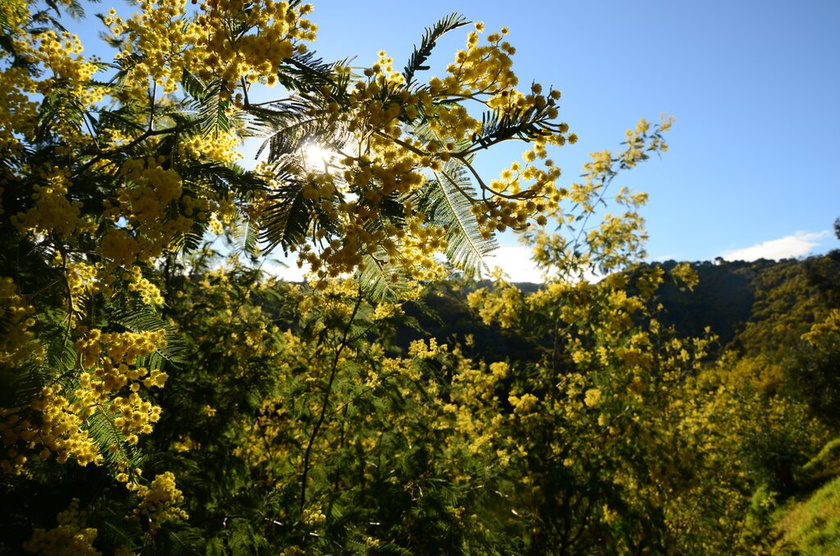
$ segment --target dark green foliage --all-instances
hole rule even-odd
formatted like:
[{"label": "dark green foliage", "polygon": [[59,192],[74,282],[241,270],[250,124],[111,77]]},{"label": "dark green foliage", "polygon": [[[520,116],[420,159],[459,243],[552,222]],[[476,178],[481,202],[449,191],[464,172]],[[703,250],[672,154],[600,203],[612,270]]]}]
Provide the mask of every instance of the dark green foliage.
[{"label": "dark green foliage", "polygon": [[227,109],[230,105],[230,101],[223,98],[223,87],[221,81],[217,80],[211,83],[203,83],[199,77],[185,70],[182,80],[183,89],[191,98],[190,106],[196,113],[196,122],[202,134],[218,137],[219,132],[228,132],[235,125],[228,114]]},{"label": "dark green foliage", "polygon": [[[396,333],[396,343],[403,350],[407,349],[410,342],[422,338],[433,337],[451,344],[462,343],[467,336],[472,336],[474,344],[468,348],[468,354],[489,361],[508,360],[536,362],[546,348],[533,338],[523,336],[501,328],[497,325],[485,325],[477,315],[469,309],[466,299],[467,295],[479,287],[489,287],[490,283],[452,279],[446,282],[430,286],[428,292],[419,303],[408,303],[405,308],[406,316],[411,318],[412,325],[401,321]],[[525,283],[516,285],[524,292],[534,292],[538,285]]]},{"label": "dark green foliage", "polygon": [[[806,332],[820,315],[831,309],[840,307],[840,263],[835,256],[830,254],[800,260],[736,262],[721,261],[716,265],[706,262],[690,264],[699,277],[699,284],[690,293],[667,281],[657,291],[658,300],[664,305],[664,321],[675,326],[680,335],[690,337],[702,336],[707,325],[718,336],[720,346],[748,355],[762,354],[775,357],[786,357],[787,349],[798,344],[802,334]],[[650,265],[668,271],[677,265],[675,260]]]},{"label": "dark green foliage", "polygon": [[835,426],[840,426],[840,334],[834,333],[820,339],[817,344],[799,343],[785,364],[786,374],[786,388],[795,396],[805,401],[816,415]]},{"label": "dark green foliage", "polygon": [[453,13],[448,16],[438,21],[435,25],[430,28],[426,28],[419,47],[415,45],[414,49],[408,63],[404,69],[403,75],[408,88],[413,85],[414,74],[418,71],[427,70],[428,66],[423,65],[429,57],[436,45],[436,41],[449,32],[470,23],[463,16],[457,13]]},{"label": "dark green foliage", "polygon": [[[718,336],[720,345],[726,346],[733,340],[737,331],[749,319],[754,300],[755,294],[750,285],[750,278],[742,272],[738,272],[738,265],[734,264],[713,265],[708,263],[694,263],[691,268],[698,274],[699,282],[690,293],[675,284],[665,282],[656,293],[665,308],[664,321],[674,326],[680,335],[688,337],[699,337],[704,335],[704,331],[707,326]],[[676,261],[668,261],[659,265],[667,272],[677,265]]]},{"label": "dark green foliage", "polygon": [[357,280],[369,298],[376,301],[391,302],[397,302],[407,289],[407,281],[404,268],[390,262],[384,250],[364,257],[364,269],[355,276]]},{"label": "dark green foliage", "polygon": [[477,145],[467,152],[475,152],[479,150],[488,148],[494,144],[506,141],[515,138],[521,139],[527,142],[544,138],[564,124],[549,124],[546,119],[535,118],[537,111],[533,108],[523,110],[507,112],[500,116],[496,111],[489,111],[482,114],[482,126],[472,139]]}]

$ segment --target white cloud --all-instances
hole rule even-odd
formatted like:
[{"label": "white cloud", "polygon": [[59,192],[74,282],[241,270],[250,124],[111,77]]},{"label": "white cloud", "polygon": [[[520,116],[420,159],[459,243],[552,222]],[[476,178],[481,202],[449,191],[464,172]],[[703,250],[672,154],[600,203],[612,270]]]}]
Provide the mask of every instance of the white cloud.
[{"label": "white cloud", "polygon": [[777,239],[766,241],[750,247],[726,250],[720,255],[723,259],[731,261],[739,260],[748,261],[753,261],[761,258],[775,260],[790,258],[795,258],[809,254],[812,250],[820,244],[820,240],[830,235],[830,231],[820,232],[797,232],[792,235]]},{"label": "white cloud", "polygon": [[486,262],[490,268],[500,267],[511,282],[522,282],[543,283],[542,275],[531,258],[531,249],[524,246],[503,246],[492,252],[491,256],[486,257]]},{"label": "white cloud", "polygon": [[[525,282],[541,284],[546,281],[531,258],[532,249],[524,246],[505,246],[499,248],[484,260],[490,268],[499,267],[503,270],[505,276],[510,282],[519,283]],[[577,278],[592,283],[597,283],[605,277],[590,270],[586,270]],[[551,272],[549,277],[553,277]]]},{"label": "white cloud", "polygon": [[[505,246],[496,250],[484,259],[490,268],[501,267],[507,279],[513,282],[525,282],[542,283],[542,278],[534,263],[530,260],[531,250],[523,246]],[[291,282],[299,282],[304,281],[304,275],[308,268],[308,264],[301,268],[297,267],[297,257],[293,254],[286,258],[280,253],[263,262],[263,270],[270,275]]]},{"label": "white cloud", "polygon": [[669,253],[664,255],[659,255],[648,259],[652,262],[665,262],[671,260],[678,260],[678,255],[673,254]]},{"label": "white cloud", "polygon": [[[490,268],[500,267],[509,281],[518,282],[543,283],[543,277],[531,258],[531,249],[524,246],[502,246],[486,257],[485,261]],[[301,268],[297,267],[297,259],[295,255],[284,257],[280,254],[265,261],[262,268],[267,273],[290,282],[299,282],[304,281],[304,275],[308,268],[308,264]],[[584,274],[584,279],[590,282],[597,282],[602,278],[590,272]],[[286,268],[277,262],[285,263]]]},{"label": "white cloud", "polygon": [[288,282],[304,282],[304,275],[308,270],[308,264],[301,268],[297,267],[297,257],[293,255],[285,258],[281,253],[280,255],[267,260],[263,264],[262,269],[268,274],[284,280]]}]

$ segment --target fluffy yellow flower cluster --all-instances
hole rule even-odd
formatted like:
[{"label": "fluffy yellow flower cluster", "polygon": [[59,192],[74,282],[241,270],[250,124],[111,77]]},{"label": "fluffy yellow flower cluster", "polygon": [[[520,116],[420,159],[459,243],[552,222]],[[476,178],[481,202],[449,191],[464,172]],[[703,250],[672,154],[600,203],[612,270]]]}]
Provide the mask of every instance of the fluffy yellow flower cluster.
[{"label": "fluffy yellow flower cluster", "polygon": [[98,464],[102,462],[103,458],[87,431],[82,426],[85,414],[79,415],[73,403],[64,396],[60,386],[47,386],[42,389],[39,397],[27,407],[35,412],[40,420],[36,423],[21,417],[21,410],[3,410],[0,422],[0,432],[6,452],[0,463],[0,468],[5,472],[22,473],[27,460],[25,453],[41,448],[39,455],[44,459],[49,458],[51,453],[57,454],[57,461],[64,464],[72,455],[79,464],[84,466],[90,463]]},{"label": "fluffy yellow flower cluster", "polygon": [[508,400],[512,407],[515,414],[525,415],[529,413],[538,406],[539,400],[536,396],[530,393],[526,393],[520,396],[513,394],[509,395]]},{"label": "fluffy yellow flower cluster", "polygon": [[140,160],[133,160],[125,163],[121,169],[122,176],[126,181],[126,186],[120,191],[119,200],[123,215],[133,226],[141,226],[161,220],[165,217],[165,212],[170,203],[180,198],[182,190],[182,180],[176,171],[163,168],[160,161],[150,159],[146,161]]},{"label": "fluffy yellow flower cluster", "polygon": [[132,363],[139,357],[145,356],[157,349],[165,346],[165,330],[154,331],[113,333],[103,333],[98,329],[85,330],[81,327],[80,332],[85,336],[77,342],[75,347],[79,351],[82,363],[86,367],[93,367],[100,359],[111,364]]},{"label": "fluffy yellow flower cluster", "polygon": [[[270,85],[275,84],[280,65],[294,54],[305,52],[304,41],[314,40],[317,27],[302,17],[313,10],[310,4],[294,7],[290,3],[271,0],[206,0],[199,5],[197,18],[187,15],[186,0],[143,0],[138,14],[125,22],[113,13],[105,20],[115,37],[127,37],[124,48],[118,57],[128,66],[128,82],[134,85],[133,90],[142,94],[148,81],[162,85],[164,94],[176,92],[184,71],[196,73],[203,81],[219,80],[227,97],[239,87],[263,81]],[[136,54],[140,61],[133,61]]]},{"label": "fluffy yellow flower cluster", "polygon": [[596,407],[601,401],[602,395],[602,391],[597,388],[590,388],[585,392],[584,403],[587,407]]},{"label": "fluffy yellow flower cluster", "polygon": [[[512,70],[513,47],[503,39],[505,32],[491,34],[483,45],[476,31],[469,35],[466,49],[458,52],[444,79],[432,77],[426,87],[406,82],[406,76],[393,70],[393,60],[382,50],[378,61],[356,81],[339,67],[337,75],[352,80],[348,98],[340,98],[324,87],[324,108],[313,109],[346,134],[326,172],[308,175],[301,195],[331,223],[329,232],[324,226],[313,226],[310,233],[320,246],[302,246],[300,259],[322,278],[347,273],[369,264],[401,266],[418,271],[411,278],[431,279],[442,272],[433,255],[448,248],[454,232],[435,223],[427,207],[415,200],[430,188],[440,187],[451,203],[467,202],[484,240],[510,227],[522,230],[530,218],[542,218],[556,209],[568,193],[555,187],[561,172],[547,156],[546,146],[577,141],[566,124],[555,122],[560,91],[544,91],[535,83],[528,94],[515,90],[518,80]],[[487,147],[512,139],[525,139],[533,144],[523,156],[524,164],[517,163],[499,180],[486,184],[472,166],[474,156]],[[382,216],[397,201],[403,206],[398,220]],[[475,180],[480,189],[478,194],[463,185],[464,174]],[[490,111],[482,118],[475,118],[469,107]]]},{"label": "fluffy yellow flower cluster", "polygon": [[171,248],[176,239],[191,230],[196,219],[205,221],[214,206],[206,197],[195,197],[183,194],[183,181],[178,172],[171,168],[163,168],[164,161],[151,157],[144,160],[133,159],[125,162],[118,173],[124,184],[113,199],[104,201],[105,215],[112,223],[105,230],[98,251],[107,262],[102,273],[109,273],[120,267],[131,267],[137,264],[149,264]]},{"label": "fluffy yellow flower cluster", "polygon": [[[497,196],[481,205],[473,205],[472,211],[478,221],[483,237],[488,238],[497,231],[504,231],[509,227],[520,231],[526,224],[533,217],[540,226],[547,222],[546,214],[554,213],[568,194],[567,190],[555,188],[555,184],[561,173],[551,160],[546,160],[544,170],[533,165],[537,157],[546,158],[545,143],[537,141],[533,149],[524,153],[525,166],[516,161],[508,169],[503,171],[500,180],[493,180],[489,187]],[[523,189],[524,184],[528,185]]]},{"label": "fluffy yellow flower cluster", "polygon": [[[454,431],[463,436],[463,441],[456,450],[464,450],[466,454],[472,456],[487,450],[494,450],[505,418],[500,412],[494,410],[498,405],[497,389],[508,374],[509,368],[505,362],[497,362],[490,364],[489,369],[482,363],[474,362],[463,355],[459,345],[452,349],[452,358],[446,363],[454,363],[451,393],[451,403],[438,402],[442,407],[443,412],[451,417],[442,420],[441,428],[451,427]],[[470,477],[465,473],[459,480],[466,480]]]},{"label": "fluffy yellow flower cluster", "polygon": [[378,303],[371,318],[373,320],[381,320],[403,315],[402,308],[398,305],[391,303]]},{"label": "fluffy yellow flower cluster", "polygon": [[[80,300],[89,295],[95,294],[99,290],[100,284],[97,278],[98,272],[102,265],[92,265],[80,260],[79,262],[69,263],[65,266],[65,274],[67,281],[70,298],[70,308],[78,313],[81,309]],[[62,257],[59,255],[58,260]]]},{"label": "fluffy yellow flower cluster", "polygon": [[524,306],[522,293],[517,287],[506,285],[498,290],[498,294],[491,293],[487,288],[479,288],[468,295],[468,302],[471,308],[477,310],[484,323],[498,322],[502,328],[509,328],[517,322]]},{"label": "fluffy yellow flower cluster", "polygon": [[148,527],[146,536],[154,536],[164,522],[174,520],[186,520],[190,516],[178,506],[184,501],[183,493],[176,487],[175,476],[170,472],[166,472],[155,477],[152,481],[150,486],[138,485],[137,492],[141,499],[137,506],[133,511],[133,518],[144,523]]},{"label": "fluffy yellow flower cluster", "polygon": [[[183,60],[183,51],[188,43],[188,36],[182,16],[186,13],[186,0],[145,0],[140,4],[140,9],[129,21],[123,21],[112,8],[105,21],[116,38],[126,37],[123,50],[114,57],[128,65],[128,80],[136,94],[145,94],[149,81],[162,85],[164,93],[171,93],[175,91],[184,69]],[[131,62],[134,55],[138,55],[136,63]]]},{"label": "fluffy yellow flower cluster", "polygon": [[457,395],[452,399],[465,403],[472,400],[490,401],[495,399],[495,391],[497,387],[509,372],[509,364],[502,362],[495,362],[490,364],[489,369],[481,367],[477,368],[469,364],[469,359],[459,359],[458,373],[453,376],[453,385],[457,385]]},{"label": "fluffy yellow flower cluster", "polygon": [[19,28],[25,21],[28,12],[26,0],[8,0],[0,5],[0,21],[3,21],[6,26],[11,29]]},{"label": "fluffy yellow flower cluster", "polygon": [[30,91],[47,95],[57,83],[72,87],[68,90],[86,106],[98,101],[104,97],[104,87],[91,87],[91,79],[97,71],[97,64],[87,61],[81,55],[83,47],[78,37],[65,31],[60,36],[54,31],[48,30],[43,33],[39,34],[34,37],[37,42],[34,48],[30,45],[30,53],[46,69],[52,71],[52,77],[39,82],[36,91]]},{"label": "fluffy yellow flower cluster", "polygon": [[[558,191],[560,198],[572,201],[569,209],[556,205],[551,215],[565,227],[561,233],[549,233],[544,230],[532,230],[529,234],[534,249],[535,261],[544,268],[557,269],[562,273],[579,273],[582,268],[598,268],[603,274],[615,270],[644,255],[643,245],[647,237],[643,229],[644,221],[636,210],[647,201],[647,195],[622,188],[614,197],[614,203],[625,211],[617,215],[609,213],[603,214],[599,226],[586,227],[599,205],[605,204],[606,190],[619,171],[631,168],[654,153],[668,150],[662,135],[672,126],[673,118],[663,117],[661,123],[653,127],[644,119],[626,133],[625,150],[617,154],[607,150],[590,153],[591,160],[584,165],[584,182],[573,183],[569,191],[562,189]],[[537,224],[546,224],[544,219]]]},{"label": "fluffy yellow flower cluster", "polygon": [[[20,139],[31,140],[38,124],[37,105],[30,95],[40,95],[51,99],[56,105],[56,116],[49,124],[52,132],[64,139],[79,143],[87,140],[80,130],[74,118],[64,117],[69,112],[87,108],[104,99],[105,89],[92,83],[92,78],[98,67],[95,61],[88,61],[81,55],[82,47],[78,37],[65,31],[60,34],[53,30],[46,30],[40,33],[30,33],[21,26],[30,23],[27,5],[10,5],[12,19],[7,21],[10,40],[9,48],[0,49],[0,81],[2,88],[0,107],[0,143],[11,150],[12,154],[18,153],[22,144]],[[43,70],[37,75],[9,59],[10,52],[15,52],[18,58]]]},{"label": "fluffy yellow flower cluster", "polygon": [[688,263],[678,263],[670,272],[671,276],[676,279],[681,286],[691,291],[699,282],[699,278],[697,274]]},{"label": "fluffy yellow flower cluster", "polygon": [[[9,67],[0,71],[0,149],[9,156],[18,155],[22,150],[23,144],[20,137],[31,137],[36,126],[38,115],[38,105],[26,91],[31,89],[31,79],[28,73],[22,68]],[[6,178],[0,174],[0,184],[4,183]]]},{"label": "fluffy yellow flower cluster", "polygon": [[365,70],[364,74],[369,77],[376,75],[380,75],[384,77],[384,81],[380,80],[383,85],[393,85],[398,86],[405,83],[405,78],[403,74],[393,69],[393,58],[387,55],[386,51],[382,50],[378,54],[379,59],[372,67]]},{"label": "fluffy yellow flower cluster", "polygon": [[[206,0],[200,6],[202,13],[195,22],[196,47],[186,52],[185,63],[198,68],[202,79],[219,78],[232,90],[244,81],[251,84],[263,79],[269,85],[274,85],[280,65],[293,54],[307,51],[303,41],[314,41],[317,26],[302,17],[312,11],[312,5],[306,3],[295,8],[288,2],[276,2],[272,0]],[[235,14],[233,26],[229,23],[230,14]],[[226,30],[233,27],[233,34]]]},{"label": "fluffy yellow flower cluster", "polygon": [[142,276],[142,271],[140,267],[135,266],[132,273],[133,279],[128,285],[128,290],[139,294],[142,302],[147,305],[161,305],[165,302],[160,292],[159,288]]},{"label": "fluffy yellow flower cluster", "polygon": [[428,339],[428,343],[422,339],[411,341],[408,352],[411,357],[415,357],[419,359],[432,359],[436,357],[441,353],[446,353],[449,347],[445,344],[438,344],[437,339],[433,337]]},{"label": "fluffy yellow flower cluster", "polygon": [[488,45],[481,46],[479,42],[479,33],[484,31],[484,25],[480,22],[475,24],[476,30],[468,35],[467,49],[457,52],[455,62],[447,67],[448,76],[440,85],[436,82],[432,83],[433,93],[438,85],[450,94],[469,94],[477,92],[499,93],[514,88],[518,83],[518,78],[512,70],[512,61],[510,57],[515,53],[515,48],[502,38],[508,33],[505,27],[501,32],[490,34],[487,38]]},{"label": "fluffy yellow flower cluster", "polygon": [[[103,456],[83,425],[91,416],[106,419],[112,428],[120,432],[130,444],[138,443],[139,435],[150,433],[154,422],[160,419],[160,408],[142,399],[138,393],[142,387],[163,387],[168,375],[158,370],[133,365],[138,357],[146,356],[166,344],[164,331],[135,333],[103,333],[97,329],[87,331],[80,327],[84,337],[75,343],[82,366],[87,368],[79,377],[76,389],[69,392],[57,384],[44,387],[39,396],[25,408],[5,410],[0,415],[0,433],[6,453],[0,465],[7,472],[20,472],[27,461],[25,453],[40,450],[39,455],[45,459],[55,452],[58,462],[65,463],[72,456],[81,465],[102,463]],[[22,417],[27,409],[35,412],[38,416],[37,422]],[[120,448],[111,444],[108,448],[113,453]],[[129,390],[126,396],[117,394],[125,389]]]},{"label": "fluffy yellow flower cluster", "polygon": [[196,134],[183,141],[179,145],[179,156],[197,160],[219,161],[225,163],[232,163],[243,157],[237,150],[241,143],[241,138],[231,132],[220,131],[212,135]]},{"label": "fluffy yellow flower cluster", "polygon": [[91,231],[89,226],[81,217],[81,208],[84,204],[80,201],[71,201],[68,197],[70,185],[70,170],[47,166],[36,170],[44,185],[33,184],[31,198],[35,204],[27,211],[12,215],[11,222],[23,233],[39,234],[52,233],[64,236],[80,232]]},{"label": "fluffy yellow flower cluster", "polygon": [[24,298],[19,294],[12,278],[8,277],[0,277],[0,322],[4,323],[0,329],[2,333],[0,340],[0,365],[12,367],[17,366],[39,352],[40,348],[34,340],[34,333],[32,329],[36,323],[34,315],[34,307],[26,302]]},{"label": "fluffy yellow flower cluster", "polygon": [[318,503],[312,508],[304,508],[301,519],[306,524],[311,526],[314,525],[322,525],[326,520],[326,516]]},{"label": "fluffy yellow flower cluster", "polygon": [[840,330],[840,310],[836,309],[831,309],[824,317],[813,324],[808,332],[802,335],[802,339],[812,345],[817,346],[822,339]]},{"label": "fluffy yellow flower cluster", "polygon": [[[81,56],[82,46],[77,36],[64,32],[59,33],[50,29],[31,34],[27,26],[33,22],[28,3],[22,0],[4,1],[0,7],[0,19],[3,23],[3,35],[9,41],[0,51],[0,147],[6,155],[20,155],[24,142],[32,140],[39,125],[43,127],[47,122],[39,120],[37,95],[48,98],[56,107],[56,116],[48,124],[52,132],[63,139],[78,143],[88,141],[73,118],[65,117],[69,112],[87,108],[104,98],[105,89],[92,83],[92,78],[97,69],[97,64]],[[37,66],[41,71],[36,73],[28,69]],[[69,3],[63,0],[56,4]]]},{"label": "fluffy yellow flower cluster", "polygon": [[21,40],[15,41],[15,47],[34,64],[46,70],[41,79],[33,79],[31,73],[26,83],[18,83],[27,93],[48,96],[52,95],[57,91],[61,91],[59,105],[56,119],[52,123],[52,130],[64,139],[79,143],[85,143],[90,138],[83,134],[73,118],[64,118],[67,111],[87,108],[104,99],[106,88],[93,83],[93,76],[99,69],[95,59],[91,61],[81,55],[83,48],[78,36],[64,30],[60,35],[51,29],[42,33],[34,34],[24,33]]},{"label": "fluffy yellow flower cluster", "polygon": [[27,552],[37,554],[49,554],[58,556],[97,555],[102,554],[92,546],[98,534],[96,528],[85,527],[85,514],[79,510],[79,499],[73,499],[67,510],[59,513],[57,517],[58,524],[55,528],[48,530],[36,528],[30,540],[24,543],[23,547]]}]

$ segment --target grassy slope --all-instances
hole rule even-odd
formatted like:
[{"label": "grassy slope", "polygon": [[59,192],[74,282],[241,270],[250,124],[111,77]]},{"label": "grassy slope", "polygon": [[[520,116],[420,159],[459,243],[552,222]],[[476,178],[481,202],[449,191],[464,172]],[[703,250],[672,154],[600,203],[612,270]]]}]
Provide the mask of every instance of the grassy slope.
[{"label": "grassy slope", "polygon": [[798,552],[804,555],[835,555],[840,554],[840,476],[828,483],[818,490],[809,498],[797,504],[783,514],[778,523],[778,527],[783,534],[783,541],[796,548]]}]

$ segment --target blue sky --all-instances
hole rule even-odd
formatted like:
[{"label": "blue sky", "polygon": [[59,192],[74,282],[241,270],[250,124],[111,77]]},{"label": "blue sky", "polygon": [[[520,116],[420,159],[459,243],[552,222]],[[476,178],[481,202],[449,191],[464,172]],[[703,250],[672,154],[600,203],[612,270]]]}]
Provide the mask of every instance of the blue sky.
[{"label": "blue sky", "polygon": [[[624,1],[602,0],[596,2],[519,0],[515,2],[426,0],[422,2],[312,0],[316,10],[310,18],[320,26],[313,48],[327,60],[357,56],[354,65],[369,65],[384,48],[401,67],[425,28],[453,10],[486,24],[488,32],[509,26],[509,40],[518,48],[513,65],[525,87],[532,79],[563,91],[561,114],[581,140],[553,156],[569,181],[577,177],[590,151],[617,148],[625,130],[642,117],[655,120],[664,112],[678,119],[669,137],[670,152],[623,176],[618,184],[649,192],[651,200],[643,210],[650,236],[648,247],[650,259],[709,260],[719,256],[730,259],[795,257],[840,248],[832,230],[833,219],[840,217],[840,136],[840,109],[837,102],[840,85],[840,2],[833,0]],[[440,42],[432,65],[442,68],[465,42],[465,29]],[[519,149],[503,150],[495,168],[489,161],[485,170],[491,174],[519,155]],[[505,237],[505,256],[518,257],[515,238]]]},{"label": "blue sky", "polygon": [[[399,63],[406,59],[425,26],[453,10],[485,23],[489,32],[508,25],[510,42],[516,45],[515,67],[523,83],[534,80],[563,90],[561,114],[581,139],[576,145],[564,147],[556,157],[567,179],[576,178],[590,151],[617,147],[625,130],[642,117],[656,120],[663,111],[678,118],[669,138],[670,150],[661,160],[654,159],[621,178],[621,183],[650,193],[650,201],[643,210],[650,236],[648,251],[651,259],[700,260],[798,256],[840,247],[832,231],[833,220],[840,215],[840,166],[834,161],[840,154],[840,109],[837,102],[840,85],[840,2],[832,1],[600,1],[430,2],[391,3],[317,1],[312,19],[320,25],[316,49],[327,57],[358,56],[358,63],[370,63],[382,47]],[[437,61],[444,65],[465,38],[456,32],[450,41],[439,44]],[[506,241],[508,256],[514,257],[514,242]]]}]

